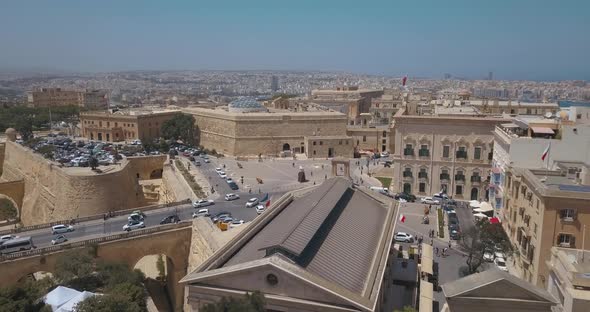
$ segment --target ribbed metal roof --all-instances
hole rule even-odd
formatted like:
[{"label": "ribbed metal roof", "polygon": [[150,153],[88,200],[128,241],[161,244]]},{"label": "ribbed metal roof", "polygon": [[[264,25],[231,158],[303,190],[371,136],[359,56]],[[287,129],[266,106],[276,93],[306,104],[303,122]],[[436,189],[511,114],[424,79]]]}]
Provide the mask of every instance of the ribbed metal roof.
[{"label": "ribbed metal roof", "polygon": [[222,266],[226,267],[262,258],[275,252],[283,252],[298,265],[310,272],[356,293],[363,293],[368,276],[371,271],[371,265],[378,251],[379,240],[387,222],[387,209],[374,199],[363,193],[352,189],[350,181],[340,178],[328,180],[307,196],[297,199],[283,210],[269,223],[263,228]]}]

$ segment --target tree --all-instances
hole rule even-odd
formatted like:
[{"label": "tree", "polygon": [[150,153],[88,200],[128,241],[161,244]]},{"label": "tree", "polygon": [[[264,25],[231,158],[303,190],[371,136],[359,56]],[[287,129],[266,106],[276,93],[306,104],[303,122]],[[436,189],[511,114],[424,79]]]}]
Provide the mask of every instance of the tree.
[{"label": "tree", "polygon": [[504,253],[507,257],[512,255],[513,249],[508,238],[500,224],[492,224],[485,220],[481,220],[476,225],[463,232],[460,240],[459,245],[467,254],[466,262],[468,270],[468,274],[475,274],[484,261],[483,257],[485,253],[493,253],[497,251]]},{"label": "tree", "polygon": [[28,281],[21,284],[0,289],[0,311],[19,311],[42,312],[51,311],[51,306],[46,306],[43,301],[37,300],[44,295],[53,284],[44,279],[40,281]]},{"label": "tree", "polygon": [[91,170],[96,170],[96,169],[99,165],[98,160],[93,154],[89,159],[88,164],[91,168]]},{"label": "tree", "polygon": [[266,311],[264,307],[265,303],[264,296],[258,291],[256,291],[251,294],[247,293],[244,297],[240,298],[228,297],[223,297],[219,302],[205,305],[203,308],[203,312],[261,312]]},{"label": "tree", "polygon": [[134,303],[129,301],[125,296],[115,295],[99,295],[90,297],[81,302],[76,306],[75,311],[80,312],[142,312],[141,308]]},{"label": "tree", "polygon": [[156,264],[156,265],[158,272],[158,278],[163,281],[164,279],[165,281],[166,274],[165,269],[165,264],[163,258],[164,257],[160,254],[159,253],[158,258]]},{"label": "tree", "polygon": [[33,137],[33,121],[31,117],[27,115],[22,115],[20,116],[16,116],[14,122],[14,128],[20,133],[22,141],[27,141]]},{"label": "tree", "polygon": [[67,282],[77,278],[81,278],[90,275],[93,271],[94,261],[87,250],[81,250],[72,250],[65,253],[56,260],[55,270],[54,275],[58,282]]},{"label": "tree", "polygon": [[186,144],[194,144],[195,120],[192,115],[182,114],[177,114],[171,119],[163,123],[162,128],[162,134],[165,139],[169,139],[176,140],[180,139]]},{"label": "tree", "polygon": [[132,270],[126,265],[122,263],[99,263],[96,270],[98,275],[100,279],[104,284],[108,288],[112,288],[118,284],[129,283],[135,285],[141,285],[145,278],[144,274],[139,270]]},{"label": "tree", "polygon": [[128,282],[118,284],[111,288],[107,290],[108,294],[120,296],[126,298],[128,302],[133,303],[143,311],[146,310],[146,295],[143,286],[135,285]]}]

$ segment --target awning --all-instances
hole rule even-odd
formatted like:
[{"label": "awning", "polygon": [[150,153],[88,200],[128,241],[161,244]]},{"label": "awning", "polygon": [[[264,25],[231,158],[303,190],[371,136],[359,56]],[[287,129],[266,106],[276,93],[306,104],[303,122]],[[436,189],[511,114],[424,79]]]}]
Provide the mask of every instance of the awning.
[{"label": "awning", "polygon": [[554,132],[552,129],[545,127],[531,127],[531,130],[536,134],[554,134]]},{"label": "awning", "polygon": [[421,260],[421,271],[428,274],[433,275],[433,259],[429,257],[422,257]]},{"label": "awning", "polygon": [[421,246],[422,253],[422,257],[428,257],[432,259],[433,257],[433,248],[430,244],[422,243]]},{"label": "awning", "polygon": [[419,312],[429,312],[433,311],[433,284],[429,282],[423,281],[421,281],[420,286]]},{"label": "awning", "polygon": [[491,224],[493,224],[500,223],[500,222],[499,218],[495,217],[494,217],[489,220]]},{"label": "awning", "polygon": [[478,218],[488,218],[488,216],[482,213],[477,213],[473,215],[475,216],[473,217]]},{"label": "awning", "polygon": [[487,212],[492,211],[494,210],[492,206],[488,203],[486,202],[482,202],[480,207],[472,210],[475,212],[478,212],[483,213]]},{"label": "awning", "polygon": [[481,203],[479,201],[475,200],[471,200],[469,203],[469,206],[473,208],[477,208],[481,207]]}]

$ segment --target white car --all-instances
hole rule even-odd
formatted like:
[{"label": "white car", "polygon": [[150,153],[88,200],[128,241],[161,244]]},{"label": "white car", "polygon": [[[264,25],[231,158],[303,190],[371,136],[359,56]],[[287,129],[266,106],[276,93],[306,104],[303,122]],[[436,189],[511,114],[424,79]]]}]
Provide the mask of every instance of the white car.
[{"label": "white car", "polygon": [[54,245],[66,242],[68,239],[64,236],[66,235],[60,235],[51,240],[51,244]]},{"label": "white car", "polygon": [[145,220],[143,214],[137,213],[134,212],[128,216],[128,221],[136,220],[141,221]]},{"label": "white car", "polygon": [[229,185],[229,183],[234,182],[232,178],[228,177],[227,179],[226,177],[226,181]]},{"label": "white car", "polygon": [[226,201],[230,201],[239,199],[240,198],[239,195],[238,195],[234,193],[230,193],[226,194],[224,198]]},{"label": "white car", "polygon": [[495,264],[498,268],[499,269],[503,271],[508,271],[506,264],[506,262],[504,258],[496,258],[494,261]]},{"label": "white car", "polygon": [[401,242],[405,242],[410,243],[413,241],[413,236],[410,234],[403,232],[397,232],[394,237],[395,241]]},{"label": "white car", "polygon": [[219,177],[223,179],[226,179],[227,177],[227,176],[224,172],[220,172],[222,173],[219,173]]},{"label": "white car", "polygon": [[262,214],[265,211],[266,207],[264,205],[260,204],[256,206],[256,211],[258,215]]},{"label": "white car", "polygon": [[434,199],[431,197],[424,197],[419,201],[424,204],[435,205],[439,204],[439,201]]},{"label": "white car", "polygon": [[483,256],[483,260],[487,262],[493,262],[495,257],[494,258],[494,254],[489,252],[485,252]]},{"label": "white car", "polygon": [[229,228],[230,226],[230,228],[234,228],[242,225],[243,223],[244,225],[244,220],[235,220],[231,221]]},{"label": "white car", "polygon": [[192,216],[193,218],[200,217],[205,217],[210,216],[210,214],[209,209],[205,208],[201,209],[200,209],[193,213]]},{"label": "white car", "polygon": [[6,235],[0,236],[0,243],[13,239],[17,238],[19,237],[11,234],[10,235]]},{"label": "white car", "polygon": [[208,159],[204,159],[205,164],[206,163],[210,163],[210,160]]},{"label": "white car", "polygon": [[210,200],[201,199],[193,202],[193,207],[196,208],[206,207],[207,206],[214,205],[214,201],[209,199]]},{"label": "white car", "polygon": [[131,221],[129,221],[129,223],[123,226],[123,230],[128,232],[134,229],[144,228],[145,226],[144,222],[143,221],[133,220]]},{"label": "white car", "polygon": [[501,251],[496,250],[494,254],[495,258],[501,258],[505,259],[506,258],[505,254]]},{"label": "white car", "polygon": [[223,169],[219,167],[215,168],[215,171],[219,174],[221,172],[223,172]]},{"label": "white car", "polygon": [[381,152],[380,156],[383,158],[389,157],[389,152],[385,151],[383,152]]},{"label": "white car", "polygon": [[62,225],[56,225],[52,227],[52,233],[53,235],[58,234],[60,234],[74,231],[74,230],[73,226],[69,225],[65,226],[67,225],[60,224]]},{"label": "white car", "polygon": [[251,198],[247,201],[246,206],[246,208],[250,208],[254,207],[259,204],[259,199],[257,198]]}]

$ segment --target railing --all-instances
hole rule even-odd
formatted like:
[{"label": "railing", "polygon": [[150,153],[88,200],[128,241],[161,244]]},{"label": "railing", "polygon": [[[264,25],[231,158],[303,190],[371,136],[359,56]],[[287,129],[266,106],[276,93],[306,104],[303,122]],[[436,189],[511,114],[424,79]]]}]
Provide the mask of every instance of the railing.
[{"label": "railing", "polygon": [[410,179],[413,175],[411,171],[404,171],[403,174],[404,179],[406,177],[410,177]]},{"label": "railing", "polygon": [[470,181],[473,183],[481,183],[481,176],[471,176]]},{"label": "railing", "polygon": [[0,256],[0,262],[3,261],[36,255],[45,254],[56,251],[84,247],[89,247],[98,244],[110,241],[135,237],[153,233],[163,231],[186,227],[193,225],[192,224],[192,220],[190,221],[186,221],[175,224],[160,225],[155,227],[148,228],[106,236],[86,240],[77,242],[68,243],[25,251],[1,255]]},{"label": "railing", "polygon": [[421,179],[427,179],[428,177],[428,173],[426,172],[419,172],[418,174],[418,178]]},{"label": "railing", "polygon": [[[93,220],[97,220],[104,219],[104,214],[98,214],[100,215],[95,215],[73,219],[57,221],[49,223],[20,227],[13,229],[2,231],[0,231],[0,235],[15,233],[19,233],[33,230],[45,228],[49,228],[55,225],[66,224],[72,224],[72,220],[74,224]],[[182,201],[165,204],[160,204],[141,207],[132,208],[128,209],[115,211],[111,212],[110,217],[114,217],[129,214],[136,210],[147,211],[160,209],[164,208],[173,207],[185,204],[190,203],[190,200],[186,200]]]},{"label": "railing", "polygon": [[467,151],[457,151],[456,154],[456,158],[461,159],[467,159]]},{"label": "railing", "polygon": [[458,181],[465,181],[465,175],[461,175],[457,174],[459,175],[455,175],[455,180]]},{"label": "railing", "polygon": [[404,156],[413,156],[414,154],[414,150],[411,148],[404,148]]},{"label": "railing", "polygon": [[420,149],[419,152],[419,156],[422,157],[428,157],[430,156],[429,151],[428,149]]},{"label": "railing", "polygon": [[450,179],[450,175],[447,173],[442,173],[442,175],[441,173],[439,177],[440,179],[441,180],[448,180]]}]

